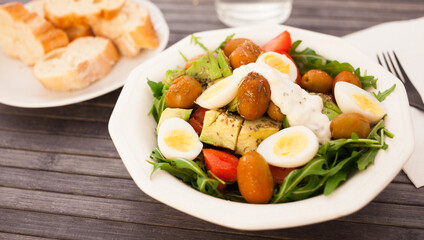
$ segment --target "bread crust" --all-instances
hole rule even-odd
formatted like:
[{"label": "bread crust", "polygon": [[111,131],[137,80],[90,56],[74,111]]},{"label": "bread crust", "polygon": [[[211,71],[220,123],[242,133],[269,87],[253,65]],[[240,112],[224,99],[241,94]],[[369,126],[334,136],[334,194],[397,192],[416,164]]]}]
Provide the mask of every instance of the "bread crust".
[{"label": "bread crust", "polygon": [[[114,64],[118,61],[120,57],[116,49],[110,40],[99,37],[83,37],[77,39],[64,48],[54,50],[48,54],[34,66],[33,75],[47,88],[51,90],[64,91],[79,90],[87,87],[94,82],[106,76],[111,70]],[[79,48],[82,44],[87,45],[96,51],[90,59],[74,59],[79,54],[71,52]],[[102,49],[96,49],[96,46],[102,46]]]},{"label": "bread crust", "polygon": [[[77,38],[82,37],[89,36],[93,36],[90,26],[75,26],[71,27],[61,29],[65,31],[68,37],[69,41],[71,41]],[[36,12],[40,17],[45,18],[44,10],[43,8],[44,4],[44,0],[33,0],[28,3],[24,6],[31,12]]]},{"label": "bread crust", "polygon": [[154,49],[159,45],[159,40],[157,34],[151,21],[149,13],[146,8],[140,8],[138,4],[131,1],[127,1],[126,4],[121,11],[116,17],[109,20],[101,19],[97,19],[91,23],[93,31],[96,35],[106,37],[112,40],[119,50],[122,55],[128,57],[135,57],[143,48]]},{"label": "bread crust", "polygon": [[[5,53],[12,57],[18,58],[28,65],[32,65],[43,56],[43,55],[56,48],[66,46],[69,42],[68,38],[65,32],[56,28],[49,22],[44,19],[33,12],[29,12],[20,2],[14,2],[0,6],[0,21],[5,24],[0,24],[0,34],[4,31],[8,32],[10,34],[2,34],[0,42]],[[10,38],[18,36],[18,41]]]},{"label": "bread crust", "polygon": [[[94,1],[81,0],[77,2],[72,1],[66,4],[73,4],[73,7],[77,9],[86,8],[84,9],[90,8],[90,10],[85,13],[81,13],[76,11],[70,10],[64,13],[59,13],[64,10],[59,8],[54,2],[55,0],[45,0],[43,8],[44,9],[45,17],[57,26],[61,28],[78,27],[88,27],[93,19],[99,18],[110,19],[116,16],[124,5],[126,0],[113,0],[119,3],[113,8],[102,8],[101,5],[95,5]],[[62,4],[65,5],[65,3]]]}]

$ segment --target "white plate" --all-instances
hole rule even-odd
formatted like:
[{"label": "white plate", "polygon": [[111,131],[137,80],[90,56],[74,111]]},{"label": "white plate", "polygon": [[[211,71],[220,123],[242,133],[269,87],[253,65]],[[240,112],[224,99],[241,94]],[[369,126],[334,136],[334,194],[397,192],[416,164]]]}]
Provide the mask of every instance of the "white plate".
[{"label": "white plate", "polygon": [[254,27],[227,29],[198,33],[194,34],[201,37],[201,41],[210,49],[214,49],[228,35],[236,33],[235,37],[243,37],[248,38],[261,45],[284,30],[289,30],[293,40],[303,39],[301,47],[310,47],[325,57],[341,61],[346,61],[378,78],[378,90],[384,90],[397,83],[396,90],[382,103],[387,110],[386,127],[395,134],[395,139],[386,139],[389,146],[387,151],[379,151],[374,164],[367,169],[352,176],[329,196],[321,195],[301,201],[287,203],[260,205],[232,202],[212,197],[199,192],[163,171],[158,171],[150,178],[152,167],[147,161],[152,150],[156,146],[155,123],[152,117],[147,115],[152,104],[152,95],[146,82],[146,78],[158,81],[162,80],[166,70],[184,66],[184,61],[180,55],[179,50],[188,57],[199,55],[203,51],[198,47],[190,44],[190,37],[186,37],[162,53],[136,68],[130,75],[117,102],[109,123],[109,130],[113,141],[124,163],[132,177],[141,190],[152,197],[174,208],[201,219],[232,228],[250,230],[258,230],[293,227],[330,220],[355,212],[366,205],[384,189],[398,173],[412,152],[413,146],[413,134],[406,92],[401,82],[380,66],[340,38],[285,26],[252,26]]},{"label": "white plate", "polygon": [[130,58],[122,57],[107,76],[84,89],[76,91],[66,92],[51,91],[43,87],[41,83],[32,76],[32,68],[26,65],[20,61],[9,57],[0,51],[0,103],[20,107],[36,108],[60,106],[80,102],[100,96],[123,86],[131,70],[141,63],[161,52],[167,46],[169,35],[169,28],[159,8],[149,1],[141,0],[133,0],[141,6],[147,7],[150,13],[151,19],[160,40],[159,46],[153,50],[143,50],[141,54],[134,58]]}]

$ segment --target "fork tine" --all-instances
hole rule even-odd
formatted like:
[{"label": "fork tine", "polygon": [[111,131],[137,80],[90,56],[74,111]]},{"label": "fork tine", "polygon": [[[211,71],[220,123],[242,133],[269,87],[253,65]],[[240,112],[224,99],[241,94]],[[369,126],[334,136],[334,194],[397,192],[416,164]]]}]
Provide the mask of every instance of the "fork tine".
[{"label": "fork tine", "polygon": [[[386,68],[393,74],[395,74],[395,72],[393,72],[392,68],[390,66],[386,57],[386,53],[382,52],[382,56],[386,65]],[[398,76],[397,76],[398,78],[400,77]]]},{"label": "fork tine", "polygon": [[379,56],[380,55],[376,54],[378,63],[382,66],[383,66]]},{"label": "fork tine", "polygon": [[392,52],[394,56],[398,66],[401,72],[404,79],[404,82],[411,82],[405,71],[400,62],[395,52],[393,50]]},{"label": "fork tine", "polygon": [[[403,78],[401,78],[401,76],[397,70],[393,62],[391,57],[390,56],[389,52],[386,53],[391,64],[391,68],[392,67],[394,71],[396,76],[401,80],[404,82],[406,81],[405,76],[405,74],[402,74]],[[402,67],[399,61],[397,61],[397,66],[400,68],[398,69],[402,69]],[[394,51],[393,52],[394,54]]]}]

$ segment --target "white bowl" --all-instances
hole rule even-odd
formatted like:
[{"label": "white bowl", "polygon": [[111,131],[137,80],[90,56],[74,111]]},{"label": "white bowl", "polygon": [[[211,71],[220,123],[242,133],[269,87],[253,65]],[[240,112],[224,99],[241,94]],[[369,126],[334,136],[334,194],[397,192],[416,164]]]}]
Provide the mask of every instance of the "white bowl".
[{"label": "white bowl", "polygon": [[382,103],[387,110],[386,127],[395,134],[395,139],[386,139],[389,149],[379,151],[374,164],[364,171],[357,172],[329,196],[320,195],[309,199],[289,203],[261,205],[233,202],[212,197],[197,191],[164,171],[158,171],[150,178],[152,167],[146,160],[157,143],[154,129],[156,125],[153,117],[147,115],[152,105],[152,94],[147,84],[146,78],[156,81],[162,81],[166,70],[185,65],[179,51],[188,57],[196,56],[204,52],[200,47],[190,44],[190,35],[157,56],[134,69],[128,79],[117,102],[109,123],[109,130],[113,141],[127,169],[140,189],[152,197],[176,209],[201,219],[231,228],[249,230],[260,230],[292,227],[321,222],[341,217],[353,213],[366,205],[384,189],[399,172],[413,150],[413,133],[406,91],[400,81],[380,66],[340,38],[281,25],[226,29],[195,33],[209,49],[214,49],[229,35],[235,33],[235,37],[243,37],[248,38],[261,45],[286,29],[290,32],[293,40],[303,40],[300,48],[310,47],[325,57],[350,63],[355,67],[359,67],[378,78],[378,90],[384,90],[397,83],[396,90]]}]

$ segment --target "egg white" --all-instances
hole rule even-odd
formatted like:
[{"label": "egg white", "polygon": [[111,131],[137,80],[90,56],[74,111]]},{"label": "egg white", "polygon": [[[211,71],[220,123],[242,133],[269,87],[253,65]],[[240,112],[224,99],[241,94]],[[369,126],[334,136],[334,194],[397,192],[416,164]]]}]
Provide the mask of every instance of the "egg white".
[{"label": "egg white", "polygon": [[[334,95],[338,106],[343,113],[352,113],[350,112],[358,113],[362,115],[372,123],[376,123],[383,118],[386,112],[384,108],[381,104],[373,95],[361,88],[353,84],[346,82],[337,82],[334,89]],[[366,111],[356,104],[353,98],[353,94],[362,94],[366,96],[366,99],[374,103],[382,109],[382,112],[375,114],[369,111]]]},{"label": "egg white", "polygon": [[[188,160],[192,160],[196,158],[200,153],[204,145],[199,141],[198,135],[190,124],[182,119],[174,117],[175,118],[170,118],[165,120],[161,125],[158,132],[158,146],[163,155],[168,159],[183,158]],[[192,148],[187,151],[181,151],[181,149],[176,149],[170,146],[166,143],[165,138],[170,136],[175,130],[180,130],[184,131],[186,139],[191,139],[193,144]]]},{"label": "egg white", "polygon": [[[274,166],[286,168],[294,168],[302,166],[309,162],[316,154],[320,145],[316,136],[309,128],[302,126],[296,126],[283,129],[267,138],[259,145],[256,151],[264,157],[267,163]],[[290,133],[298,136],[301,134],[306,137],[307,141],[307,145],[302,149],[296,155],[292,156],[277,155],[274,151],[274,148],[279,140],[284,137],[287,137]]]},{"label": "egg white", "polygon": [[288,75],[284,74],[277,70],[265,64],[252,63],[245,65],[238,68],[233,71],[233,75],[227,77],[221,80],[205,90],[196,100],[197,104],[204,108],[211,109],[217,109],[225,106],[228,104],[236,97],[239,86],[244,77],[248,75],[251,72],[255,72],[260,74],[266,78],[269,82],[272,81],[277,82],[283,79],[288,81]]},{"label": "egg white", "polygon": [[217,109],[225,106],[233,100],[237,94],[238,86],[241,79],[239,79],[233,74],[219,81],[205,90],[195,101],[198,105],[204,108],[211,109]]},{"label": "egg white", "polygon": [[297,68],[293,61],[286,56],[275,52],[267,52],[263,54],[259,56],[259,57],[256,61],[256,63],[265,65],[269,66],[269,65],[265,63],[265,59],[269,56],[274,56],[280,59],[284,63],[289,65],[289,72],[287,73],[282,72],[283,74],[287,74],[292,82],[295,82],[297,77]]}]

